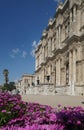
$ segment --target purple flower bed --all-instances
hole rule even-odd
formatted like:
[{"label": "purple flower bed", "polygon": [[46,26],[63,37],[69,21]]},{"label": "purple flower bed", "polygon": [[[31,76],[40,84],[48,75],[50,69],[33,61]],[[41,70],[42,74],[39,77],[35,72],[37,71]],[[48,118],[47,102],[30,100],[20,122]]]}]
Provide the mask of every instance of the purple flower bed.
[{"label": "purple flower bed", "polygon": [[37,103],[27,103],[22,101],[20,95],[11,95],[7,93],[0,92],[0,128],[3,130],[84,130],[84,109],[80,107],[73,107],[75,108],[70,107],[66,107],[62,108],[60,105],[56,108],[52,108],[51,106],[43,105],[41,105]]}]

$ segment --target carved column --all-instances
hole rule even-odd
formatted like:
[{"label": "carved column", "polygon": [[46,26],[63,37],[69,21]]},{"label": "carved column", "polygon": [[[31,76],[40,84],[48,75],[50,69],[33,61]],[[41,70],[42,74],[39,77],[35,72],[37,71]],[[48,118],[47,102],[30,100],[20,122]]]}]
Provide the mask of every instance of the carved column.
[{"label": "carved column", "polygon": [[[80,35],[80,28],[81,28],[81,10],[79,8],[77,8],[77,21],[76,22],[77,24],[76,23],[77,33],[78,35]],[[83,18],[83,17],[82,17]],[[84,20],[84,19],[83,20]]]},{"label": "carved column", "polygon": [[[39,66],[41,62],[41,55],[39,51]],[[39,50],[40,51],[40,50]]]},{"label": "carved column", "polygon": [[59,47],[59,31],[57,27],[57,50]]},{"label": "carved column", "polygon": [[70,36],[72,33],[72,11],[70,11]]},{"label": "carved column", "polygon": [[44,60],[44,47],[43,45],[42,52],[42,63]]},{"label": "carved column", "polygon": [[41,70],[40,73],[40,82],[42,85],[43,81],[43,70]]},{"label": "carved column", "polygon": [[74,29],[74,33],[77,33],[76,28],[77,24],[76,26],[76,6],[74,6],[73,9],[73,19],[74,23],[73,27]]},{"label": "carved column", "polygon": [[70,50],[69,55],[69,84],[71,84],[72,76],[72,52]]},{"label": "carved column", "polygon": [[47,43],[46,49],[47,53],[47,58],[48,56],[48,45]]},{"label": "carved column", "polygon": [[37,58],[37,69],[38,67],[38,56]]},{"label": "carved column", "polygon": [[60,71],[61,73],[60,66],[60,58],[59,61],[59,86],[60,84],[60,76],[61,78],[60,73],[61,75]]},{"label": "carved column", "polygon": [[74,48],[73,53],[73,81],[75,84],[76,80],[76,50]]},{"label": "carved column", "polygon": [[71,50],[69,53],[69,80],[70,90],[70,94],[72,94],[72,89],[74,92],[74,87],[73,89],[71,88],[75,86],[72,86],[72,82],[73,76],[72,78],[73,74],[73,52]]},{"label": "carved column", "polygon": [[76,22],[76,6],[74,6],[73,10],[74,22]]},{"label": "carved column", "polygon": [[40,64],[40,54],[38,57],[38,67]]},{"label": "carved column", "polygon": [[[72,61],[70,61],[72,65],[71,68],[69,68],[70,75],[69,75],[71,79],[71,85],[70,83],[71,90],[71,94],[74,95],[75,95],[75,90],[76,76],[76,51],[74,47],[72,54],[72,57],[70,53],[69,57],[70,57]],[[71,72],[70,73],[70,71],[71,71]],[[69,81],[70,81],[70,80],[69,79]]]},{"label": "carved column", "polygon": [[61,33],[61,29],[59,25],[58,32],[59,36],[58,34],[59,38],[59,49],[60,47],[60,40],[61,36],[60,38]]},{"label": "carved column", "polygon": [[81,84],[82,81],[82,77],[83,79],[82,74],[82,67],[81,69],[82,65],[80,61],[79,68],[79,81]]},{"label": "carved column", "polygon": [[83,63],[83,73],[82,71],[83,77],[83,85],[84,83],[84,60]]},{"label": "carved column", "polygon": [[55,62],[55,87],[56,85],[56,60]]},{"label": "carved column", "polygon": [[35,67],[35,71],[37,68],[37,58],[36,56]]},{"label": "carved column", "polygon": [[56,67],[55,63],[53,63],[52,76],[52,82],[55,86],[55,79],[56,81],[55,73]]},{"label": "carved column", "polygon": [[50,39],[48,39],[48,56],[50,53]]},{"label": "carved column", "polygon": [[60,86],[60,60],[59,58],[56,62],[56,86]]},{"label": "carved column", "polygon": [[56,87],[58,84],[58,60],[56,60]]},{"label": "carved column", "polygon": [[45,67],[44,70],[44,85],[45,83],[45,75],[46,77],[45,71]]}]

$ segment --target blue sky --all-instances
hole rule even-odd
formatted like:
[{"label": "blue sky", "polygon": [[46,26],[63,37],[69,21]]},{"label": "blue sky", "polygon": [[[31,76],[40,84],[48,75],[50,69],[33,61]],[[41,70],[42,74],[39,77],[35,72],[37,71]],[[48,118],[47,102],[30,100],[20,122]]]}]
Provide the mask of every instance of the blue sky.
[{"label": "blue sky", "polygon": [[33,50],[35,45],[37,44],[41,37],[43,31],[46,27],[48,23],[48,20],[54,16],[57,4],[57,0],[0,0],[0,83],[1,85],[4,81],[3,71],[4,69],[8,69],[9,71],[9,81],[14,81],[20,79],[23,74],[26,73],[32,74],[35,70],[35,59],[31,54]]}]

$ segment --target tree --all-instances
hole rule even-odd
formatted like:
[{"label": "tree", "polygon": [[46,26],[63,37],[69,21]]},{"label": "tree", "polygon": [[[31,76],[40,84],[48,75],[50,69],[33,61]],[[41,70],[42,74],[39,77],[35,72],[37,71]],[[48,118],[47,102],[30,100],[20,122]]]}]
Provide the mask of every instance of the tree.
[{"label": "tree", "polygon": [[10,91],[10,92],[15,89],[16,90],[15,82],[11,82],[7,83],[6,85],[6,82],[2,88],[2,91]]},{"label": "tree", "polygon": [[8,77],[9,72],[8,69],[4,69],[3,71],[4,77],[5,82],[3,88],[2,86],[2,91],[10,91],[10,92],[15,89],[16,90],[15,82],[10,82],[8,83],[9,80]]},{"label": "tree", "polygon": [[10,82],[9,85],[9,91],[11,91],[15,89],[16,89],[15,82]]},{"label": "tree", "polygon": [[9,78],[8,80],[8,76],[9,72],[8,69],[4,69],[3,72],[4,76],[5,84],[8,84]]}]

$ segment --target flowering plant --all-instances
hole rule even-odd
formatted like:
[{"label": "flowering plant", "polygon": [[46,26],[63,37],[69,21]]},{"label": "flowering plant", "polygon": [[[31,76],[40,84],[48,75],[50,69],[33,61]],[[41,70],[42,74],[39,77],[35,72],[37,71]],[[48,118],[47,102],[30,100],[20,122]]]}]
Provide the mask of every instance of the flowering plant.
[{"label": "flowering plant", "polygon": [[0,126],[2,130],[84,130],[84,109],[80,107],[62,107],[59,104],[57,108],[52,108],[51,106],[45,105],[41,105],[37,103],[27,103],[22,101],[20,95],[10,95],[9,93],[5,92],[0,92]]},{"label": "flowering plant", "polygon": [[26,103],[21,100],[21,96],[19,95],[12,95],[6,92],[0,92],[0,126],[6,125],[10,120],[22,117],[22,115],[26,114],[25,113],[27,108],[26,107]]}]

